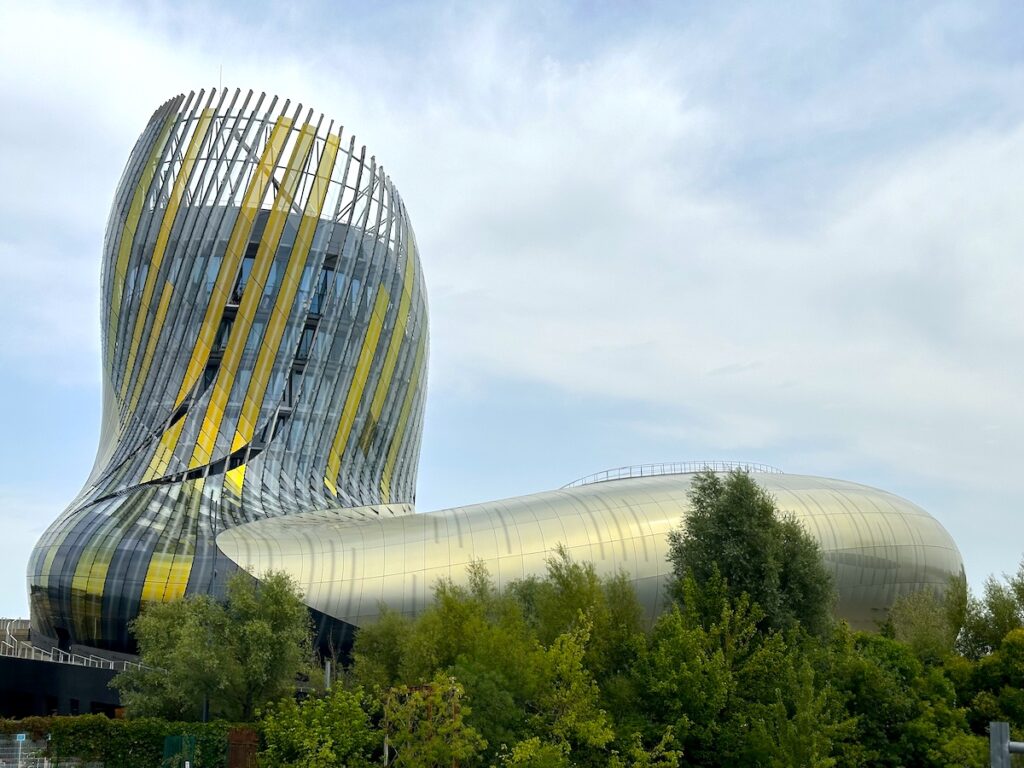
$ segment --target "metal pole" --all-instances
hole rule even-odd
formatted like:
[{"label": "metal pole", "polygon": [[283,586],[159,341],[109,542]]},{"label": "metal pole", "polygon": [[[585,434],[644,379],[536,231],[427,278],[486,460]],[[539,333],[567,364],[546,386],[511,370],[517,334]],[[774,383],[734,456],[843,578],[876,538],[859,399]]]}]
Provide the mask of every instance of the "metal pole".
[{"label": "metal pole", "polygon": [[990,768],[1011,768],[1011,754],[1024,754],[1024,742],[1010,741],[1009,724],[1005,722],[990,722]]},{"label": "metal pole", "polygon": [[328,657],[325,662],[324,678],[324,682],[325,690],[328,691],[331,689],[331,661]]},{"label": "metal pole", "polygon": [[1009,727],[1008,723],[1002,722],[990,722],[990,764],[991,768],[1010,768],[1010,761],[1008,748],[1009,742]]}]

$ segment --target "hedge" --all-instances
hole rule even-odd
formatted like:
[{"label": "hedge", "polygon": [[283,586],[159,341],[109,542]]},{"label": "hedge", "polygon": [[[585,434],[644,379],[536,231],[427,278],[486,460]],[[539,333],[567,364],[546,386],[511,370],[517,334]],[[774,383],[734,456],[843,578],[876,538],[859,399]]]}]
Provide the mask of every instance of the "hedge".
[{"label": "hedge", "polygon": [[31,717],[19,720],[0,719],[0,734],[28,733],[35,741],[50,737],[46,756],[53,760],[79,759],[83,761],[101,761],[106,768],[164,768],[164,745],[166,736],[188,736],[196,739],[195,767],[200,768],[227,768],[228,733],[236,725],[220,721],[205,723],[172,722],[153,718],[111,719],[103,715],[74,716]]}]

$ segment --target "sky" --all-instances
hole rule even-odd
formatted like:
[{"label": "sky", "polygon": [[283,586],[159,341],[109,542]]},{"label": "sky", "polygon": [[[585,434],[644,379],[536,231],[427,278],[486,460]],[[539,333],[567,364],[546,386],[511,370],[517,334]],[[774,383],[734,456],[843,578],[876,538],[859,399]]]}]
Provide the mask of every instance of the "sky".
[{"label": "sky", "polygon": [[384,164],[410,211],[428,284],[431,318],[429,389],[416,505],[422,511],[551,489],[605,468],[648,462],[721,459],[769,463],[786,471],[842,478],[894,491],[932,512],[958,541],[971,585],[1016,568],[1024,551],[1024,309],[1024,4],[1017,2],[416,3],[240,2],[24,3],[0,0],[0,512],[0,615],[26,616],[25,565],[35,540],[78,491],[91,468],[99,430],[99,276],[103,232],[114,189],[136,138],[157,106],[176,93],[222,84],[290,98],[342,122]]}]

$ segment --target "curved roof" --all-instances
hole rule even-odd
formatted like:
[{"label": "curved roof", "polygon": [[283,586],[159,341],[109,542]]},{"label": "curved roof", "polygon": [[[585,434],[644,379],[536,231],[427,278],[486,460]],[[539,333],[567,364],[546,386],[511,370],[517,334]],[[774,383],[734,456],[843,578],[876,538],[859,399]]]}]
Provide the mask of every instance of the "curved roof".
[{"label": "curved roof", "polygon": [[[463,582],[468,564],[482,559],[500,586],[524,577],[543,574],[547,560],[561,544],[575,559],[591,561],[599,573],[628,572],[651,621],[664,606],[664,585],[669,575],[667,533],[684,521],[690,507],[688,494],[694,474],[672,474],[609,481],[421,514],[354,520],[343,510],[327,510],[250,523],[220,534],[217,544],[228,557],[255,575],[272,568],[285,570],[296,579],[311,607],[356,626],[378,617],[380,604],[413,615],[428,603],[432,586],[441,577]],[[857,628],[874,629],[898,596],[925,588],[945,589],[950,577],[962,573],[962,559],[951,537],[934,518],[918,506],[894,494],[852,482],[802,475],[754,472],[753,477],[774,496],[781,511],[795,515],[820,544],[825,562],[835,576],[838,594],[837,613]]]}]

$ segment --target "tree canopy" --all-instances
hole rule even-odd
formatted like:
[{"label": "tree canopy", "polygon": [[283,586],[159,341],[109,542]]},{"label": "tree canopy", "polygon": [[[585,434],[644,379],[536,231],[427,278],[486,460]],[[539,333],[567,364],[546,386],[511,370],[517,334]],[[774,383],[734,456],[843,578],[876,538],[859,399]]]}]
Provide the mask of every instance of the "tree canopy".
[{"label": "tree canopy", "polygon": [[723,477],[710,471],[696,474],[689,495],[692,508],[683,523],[669,534],[669,558],[677,581],[674,592],[678,600],[686,599],[681,586],[685,577],[693,577],[704,599],[704,619],[711,619],[718,611],[718,598],[727,597],[734,600],[745,594],[761,609],[760,629],[788,630],[798,626],[815,635],[823,635],[831,627],[834,591],[832,575],[823,565],[820,547],[794,518],[780,513],[772,497],[745,472],[736,470]]},{"label": "tree canopy", "polygon": [[294,692],[297,676],[309,671],[312,658],[309,615],[291,578],[282,573],[268,572],[258,581],[241,571],[228,582],[226,602],[220,603],[208,595],[197,595],[180,600],[148,605],[131,626],[139,646],[141,669],[131,668],[117,676],[113,682],[130,716],[155,716],[178,720],[197,720],[205,716],[240,721],[252,721],[257,708]]},{"label": "tree canopy", "polygon": [[895,603],[889,622],[876,633],[856,632],[830,618],[830,593],[819,553],[800,526],[784,518],[749,478],[735,473],[727,477],[702,476],[694,486],[694,518],[673,536],[673,599],[650,626],[645,623],[627,573],[600,577],[591,563],[575,562],[561,549],[548,561],[546,575],[498,586],[481,562],[471,566],[464,586],[445,579],[436,584],[432,603],[415,619],[385,610],[379,622],[359,629],[351,662],[327,693],[308,689],[297,699],[294,681],[309,669],[309,619],[289,579],[278,574],[233,579],[223,606],[203,597],[150,607],[134,625],[147,668],[126,673],[116,680],[131,714],[198,718],[206,700],[212,716],[241,720],[256,718],[264,740],[261,764],[281,768],[305,765],[356,767],[382,763],[385,746],[392,766],[492,766],[524,768],[647,768],[743,766],[837,768],[960,766],[984,764],[988,721],[1009,720],[1013,734],[1024,733],[1024,572],[988,581],[981,597],[972,597],[963,579],[942,590],[907,595]]}]

